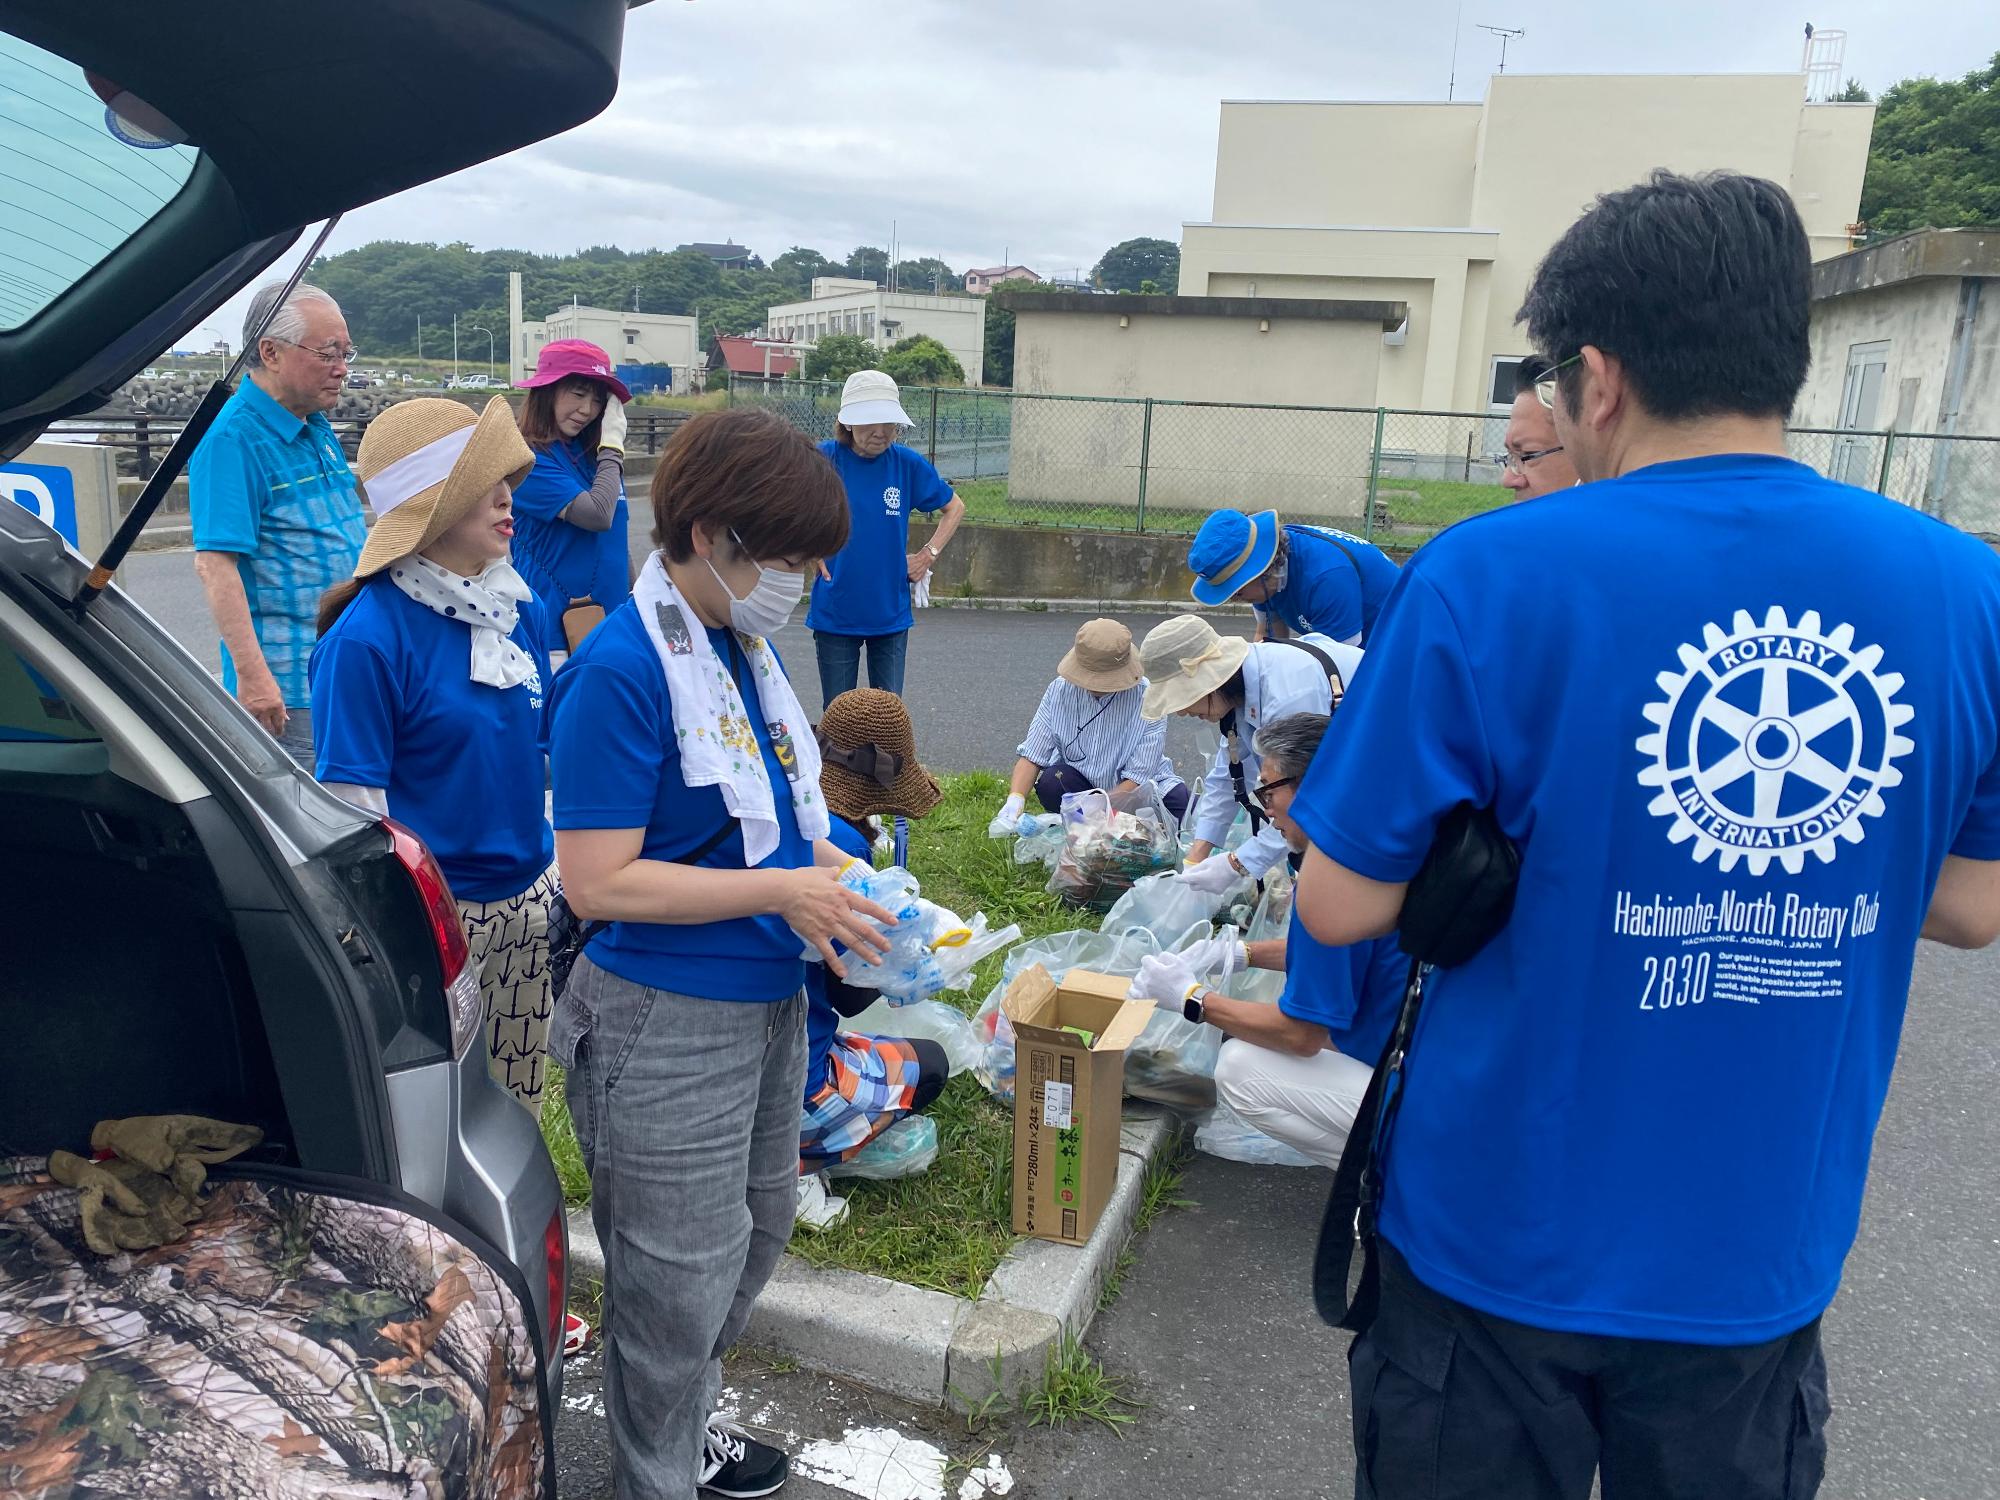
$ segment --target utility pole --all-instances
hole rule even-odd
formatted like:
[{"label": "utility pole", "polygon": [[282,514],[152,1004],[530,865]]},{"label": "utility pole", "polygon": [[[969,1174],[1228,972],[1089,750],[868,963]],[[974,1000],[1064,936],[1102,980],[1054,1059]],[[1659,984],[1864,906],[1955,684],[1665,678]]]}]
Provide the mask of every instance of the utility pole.
[{"label": "utility pole", "polygon": [[417,356],[420,362],[422,358],[422,330],[421,315],[417,316]]},{"label": "utility pole", "polygon": [[458,315],[454,312],[453,319],[452,367],[453,380],[457,379],[459,374],[458,355]]}]

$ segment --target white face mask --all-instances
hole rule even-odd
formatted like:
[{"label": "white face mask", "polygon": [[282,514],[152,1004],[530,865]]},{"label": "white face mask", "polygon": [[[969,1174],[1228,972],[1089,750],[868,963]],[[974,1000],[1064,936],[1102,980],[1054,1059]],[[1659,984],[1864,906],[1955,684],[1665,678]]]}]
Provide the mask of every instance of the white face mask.
[{"label": "white face mask", "polygon": [[[745,634],[762,637],[773,634],[787,622],[804,592],[806,580],[803,573],[774,568],[760,564],[758,581],[747,596],[737,598],[711,560],[704,559],[711,573],[730,599],[730,618],[732,626]],[[740,550],[744,546],[732,529],[731,536]]]}]

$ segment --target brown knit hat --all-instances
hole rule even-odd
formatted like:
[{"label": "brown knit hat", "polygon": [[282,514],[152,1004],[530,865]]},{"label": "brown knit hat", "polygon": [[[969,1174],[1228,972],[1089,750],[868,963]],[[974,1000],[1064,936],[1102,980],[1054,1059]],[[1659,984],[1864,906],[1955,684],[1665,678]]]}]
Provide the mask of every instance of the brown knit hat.
[{"label": "brown knit hat", "polygon": [[833,699],[815,732],[822,759],[821,788],[828,810],[851,820],[881,814],[921,819],[937,806],[943,794],[934,777],[916,759],[913,730],[907,710],[900,697],[883,689],[853,689]]},{"label": "brown knit hat", "polygon": [[353,576],[363,579],[428,546],[468,514],[500,479],[517,486],[534,464],[534,453],[522,437],[507,399],[496,395],[477,416],[463,403],[443,398],[414,398],[389,407],[371,421],[363,435],[355,466],[375,516]]}]

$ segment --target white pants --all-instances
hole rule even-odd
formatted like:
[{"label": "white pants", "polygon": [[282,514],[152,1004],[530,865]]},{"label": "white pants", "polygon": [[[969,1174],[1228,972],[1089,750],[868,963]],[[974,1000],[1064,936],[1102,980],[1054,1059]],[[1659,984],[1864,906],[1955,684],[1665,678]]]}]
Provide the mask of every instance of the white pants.
[{"label": "white pants", "polygon": [[1329,1168],[1336,1167],[1373,1071],[1372,1065],[1330,1049],[1306,1058],[1283,1053],[1233,1038],[1223,1042],[1214,1073],[1218,1094],[1246,1123]]}]

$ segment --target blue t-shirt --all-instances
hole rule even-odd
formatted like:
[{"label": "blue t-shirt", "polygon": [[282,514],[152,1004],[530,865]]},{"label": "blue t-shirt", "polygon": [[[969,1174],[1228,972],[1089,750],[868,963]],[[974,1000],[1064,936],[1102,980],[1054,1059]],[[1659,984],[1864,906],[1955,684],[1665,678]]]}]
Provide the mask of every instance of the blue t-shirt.
[{"label": "blue t-shirt", "polygon": [[1277,1006],[1284,1015],[1326,1026],[1333,1048],[1372,1066],[1379,1058],[1398,1014],[1409,963],[1393,934],[1343,947],[1332,947],[1316,940],[1295,916],[1286,933],[1286,981]]},{"label": "blue t-shirt", "polygon": [[1285,526],[1288,556],[1286,585],[1255,610],[1260,617],[1274,615],[1295,634],[1319,633],[1338,641],[1366,645],[1384,603],[1400,575],[1400,567],[1372,543],[1333,528],[1294,524]]},{"label": "blue t-shirt", "polygon": [[[309,660],[315,645],[317,605],[326,590],[352,576],[365,539],[365,525],[356,480],[327,416],[321,411],[301,420],[246,376],[202,440],[189,464],[190,516],[195,549],[235,555],[257,643],[289,709],[306,708],[310,702]],[[226,691],[237,692],[235,663],[225,644],[221,649],[222,679]]]},{"label": "blue t-shirt", "polygon": [[596,533],[557,518],[564,509],[592,487],[596,466],[579,442],[560,439],[537,451],[535,465],[514,492],[515,531],[512,562],[547,605],[556,638],[548,643],[551,649],[564,648],[559,619],[571,600],[589,597],[610,613],[629,596],[631,575],[628,536],[629,507],[622,487],[610,528]]},{"label": "blue t-shirt", "polygon": [[[551,698],[551,759],[555,827],[565,829],[644,829],[641,858],[682,863],[726,826],[729,834],[696,862],[704,868],[746,869],[743,835],[716,787],[685,785],[669,693],[661,664],[635,604],[629,599],[598,626],[556,677]],[[637,984],[713,1000],[777,1002],[798,993],[804,980],[803,942],[780,916],[765,915],[697,925],[617,922],[590,945],[590,958],[601,968]],[[758,868],[799,869],[814,863],[814,846],[797,828],[787,778],[760,713],[750,665],[731,632],[709,629],[709,645],[734,674],[772,785],[779,824],[779,846]]]},{"label": "blue t-shirt", "polygon": [[483,903],[514,897],[534,884],[553,860],[552,834],[544,813],[544,689],[548,668],[528,606],[523,608],[512,637],[536,662],[537,674],[506,690],[470,680],[470,627],[413,601],[382,573],[370,579],[315,648],[310,665],[318,779],[385,789],[390,815],[416,832],[432,850],[457,899]]},{"label": "blue t-shirt", "polygon": [[[827,1073],[827,1058],[841,1018],[828,998],[829,976],[823,964],[808,962],[805,967],[805,988],[808,999],[807,1035],[809,1049],[804,1098],[808,1100],[824,1085]],[[849,855],[867,861],[871,859],[872,851],[868,837],[842,815],[831,815],[830,841]]]},{"label": "blue t-shirt", "polygon": [[850,506],[851,528],[848,542],[839,553],[825,561],[830,577],[814,583],[806,624],[812,630],[844,635],[875,636],[910,630],[913,624],[908,575],[909,519],[912,512],[933,512],[946,507],[954,496],[950,486],[924,456],[898,443],[873,459],[865,459],[831,439],[818,445],[841,477]]},{"label": "blue t-shirt", "polygon": [[[1399,883],[1416,873],[1440,817],[1461,801],[1493,807],[1524,861],[1511,923],[1476,959],[1434,977],[1411,1052],[1382,1228],[1426,1285],[1487,1312],[1547,1329],[1725,1345],[1758,1343],[1798,1329],[1826,1309],[1857,1228],[1872,1141],[1895,1057],[1919,929],[1945,855],[2000,859],[2000,560],[1979,539],[1779,457],[1732,455],[1664,463],[1463,522],[1425,547],[1407,568],[1292,812],[1326,856],[1367,878]],[[1365,798],[1368,820],[1338,816]]]}]

